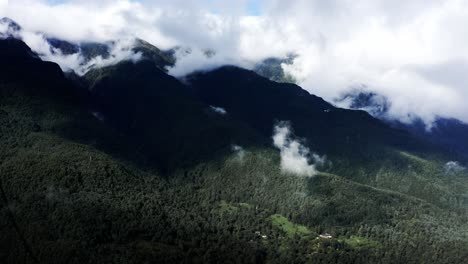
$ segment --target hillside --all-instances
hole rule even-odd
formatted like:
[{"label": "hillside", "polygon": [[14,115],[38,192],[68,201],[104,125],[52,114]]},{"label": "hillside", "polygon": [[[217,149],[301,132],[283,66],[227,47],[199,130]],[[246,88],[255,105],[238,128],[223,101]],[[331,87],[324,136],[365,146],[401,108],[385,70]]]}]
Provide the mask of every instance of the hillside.
[{"label": "hillside", "polygon": [[199,100],[180,82],[154,66],[153,61],[144,60],[135,64],[131,62],[122,62],[116,65],[100,69],[92,70],[85,75],[85,79],[89,85],[93,110],[99,113],[108,125],[116,129],[130,140],[136,149],[144,153],[149,163],[157,164],[161,170],[170,170],[191,166],[202,160],[209,160],[223,152],[231,149],[231,145],[236,144],[249,145],[264,144],[264,140],[251,129],[230,120],[230,117],[216,113],[210,107]]},{"label": "hillside", "polygon": [[294,129],[297,135],[307,139],[307,144],[316,151],[333,155],[347,155],[351,152],[357,154],[367,155],[369,149],[379,145],[397,145],[409,148],[422,149],[427,148],[427,144],[420,143],[417,138],[411,137],[407,132],[392,129],[379,120],[372,117],[367,113],[363,111],[348,110],[337,108],[320,98],[310,94],[295,84],[275,83],[252,72],[235,67],[226,66],[205,74],[194,74],[187,77],[187,81],[198,96],[206,103],[223,107],[235,118],[243,121],[255,128],[266,136],[271,136],[272,128],[277,121],[287,120],[294,124]]},{"label": "hillside", "polygon": [[[56,64],[42,61],[21,41],[12,38],[0,41],[0,181],[1,192],[0,229],[0,262],[9,263],[335,263],[463,263],[468,257],[468,172],[464,169],[456,170],[446,167],[454,156],[402,130],[393,129],[365,112],[340,109],[294,85],[272,82],[252,72],[233,67],[223,67],[212,72],[190,75],[183,83],[154,66],[151,61],[127,62],[91,71],[77,82],[68,80]],[[287,121],[301,145],[327,158],[313,177],[302,177],[281,169],[282,153],[272,145],[272,138],[277,121]],[[318,238],[328,232],[332,238]]]}]

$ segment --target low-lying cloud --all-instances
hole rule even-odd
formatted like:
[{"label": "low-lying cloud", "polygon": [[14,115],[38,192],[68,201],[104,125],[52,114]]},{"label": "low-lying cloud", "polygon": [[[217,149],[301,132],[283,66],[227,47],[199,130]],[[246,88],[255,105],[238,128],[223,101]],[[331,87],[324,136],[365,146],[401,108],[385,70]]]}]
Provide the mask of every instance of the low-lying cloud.
[{"label": "low-lying cloud", "polygon": [[[30,32],[44,32],[51,36],[75,42],[86,41],[105,41],[139,37],[163,49],[168,49],[178,46],[191,46],[192,52],[188,55],[178,54],[178,63],[169,72],[177,77],[195,70],[211,69],[224,64],[232,64],[250,68],[257,62],[268,57],[285,57],[289,54],[298,54],[291,65],[283,65],[284,70],[295,78],[301,86],[310,92],[331,101],[351,87],[365,85],[371,90],[388,98],[391,103],[389,114],[392,118],[404,120],[415,114],[429,124],[437,117],[453,117],[468,122],[468,88],[464,85],[468,80],[465,69],[468,64],[468,33],[465,26],[468,22],[468,2],[457,0],[395,0],[335,0],[331,1],[313,0],[294,0],[288,1],[270,0],[206,1],[158,0],[153,1],[107,0],[102,1],[80,0],[65,0],[56,5],[44,0],[20,0],[10,1],[0,0],[0,16],[11,17]],[[258,16],[249,15],[248,7],[250,1],[259,1],[262,7]],[[206,56],[205,50],[216,51],[216,56]],[[74,58],[68,58],[60,64],[73,64]]]},{"label": "low-lying cloud", "polygon": [[246,151],[245,150],[242,146],[237,145],[233,145],[232,144],[231,149],[234,153],[236,158],[239,162],[243,162],[246,155]]},{"label": "low-lying cloud", "polygon": [[[118,62],[127,60],[135,62],[139,61],[142,57],[141,53],[132,51],[135,45],[135,39],[119,39],[103,44],[108,50],[108,56],[99,55],[89,58],[82,53],[80,48],[78,48],[78,52],[70,54],[65,54],[59,49],[52,46],[47,39],[47,36],[41,32],[33,32],[21,29],[21,30],[8,34],[21,39],[44,60],[56,62],[65,72],[72,71],[79,75],[83,75],[90,70],[94,68],[99,68],[117,64]],[[80,43],[69,43],[79,47]]]},{"label": "low-lying cloud", "polygon": [[446,174],[450,174],[459,173],[465,170],[467,168],[463,166],[458,162],[456,161],[450,161],[446,163],[444,167],[445,171]]},{"label": "low-lying cloud", "polygon": [[227,111],[223,108],[222,107],[210,106],[210,109],[216,113],[223,115],[227,114]]},{"label": "low-lying cloud", "polygon": [[317,154],[311,153],[309,149],[301,144],[301,142],[293,137],[291,127],[288,122],[279,122],[274,128],[273,140],[274,146],[280,150],[281,162],[281,169],[283,172],[290,173],[300,176],[311,177],[315,176],[318,172],[315,166],[323,166],[325,163],[325,157],[321,157]]}]

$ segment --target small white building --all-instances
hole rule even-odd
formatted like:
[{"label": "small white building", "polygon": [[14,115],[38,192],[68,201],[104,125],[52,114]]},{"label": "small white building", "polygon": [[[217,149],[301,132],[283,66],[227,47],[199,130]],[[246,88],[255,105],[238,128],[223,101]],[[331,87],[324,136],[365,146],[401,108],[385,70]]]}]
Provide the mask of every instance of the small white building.
[{"label": "small white building", "polygon": [[325,234],[320,234],[319,237],[325,239],[332,239],[333,237],[329,234],[327,233],[323,233]]}]

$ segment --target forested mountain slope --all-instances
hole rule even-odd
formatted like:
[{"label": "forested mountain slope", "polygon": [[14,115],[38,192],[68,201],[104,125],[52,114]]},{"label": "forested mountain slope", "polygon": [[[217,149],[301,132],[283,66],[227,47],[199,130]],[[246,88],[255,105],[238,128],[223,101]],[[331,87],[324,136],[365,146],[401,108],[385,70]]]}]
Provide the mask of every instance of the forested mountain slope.
[{"label": "forested mountain slope", "polygon": [[[468,173],[461,166],[458,170],[445,166],[452,156],[402,131],[392,129],[363,112],[339,109],[293,85],[280,85],[241,69],[225,67],[210,73],[193,75],[182,83],[146,61],[135,64],[128,62],[89,72],[79,87],[67,79],[56,64],[41,61],[23,42],[13,39],[0,40],[0,169],[1,199],[0,222],[0,262],[7,263],[362,263],[464,263],[468,258]],[[274,148],[271,139],[277,121],[288,121],[305,146],[327,158],[314,177],[301,177],[281,169],[281,152]],[[327,232],[331,237],[319,238]]]}]

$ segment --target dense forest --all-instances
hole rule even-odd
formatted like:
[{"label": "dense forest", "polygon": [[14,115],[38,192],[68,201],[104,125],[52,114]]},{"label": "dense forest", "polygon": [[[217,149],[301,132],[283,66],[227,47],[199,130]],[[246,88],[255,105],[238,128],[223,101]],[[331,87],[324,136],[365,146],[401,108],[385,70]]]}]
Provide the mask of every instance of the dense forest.
[{"label": "dense forest", "polygon": [[[226,67],[207,73],[195,73],[182,83],[155,66],[164,54],[148,46],[149,59],[135,64],[127,62],[91,71],[83,77],[64,74],[56,64],[41,61],[22,41],[9,38],[0,42],[0,263],[416,263],[466,263],[468,259],[468,176],[462,157],[402,131],[391,128],[364,112],[339,109],[293,85],[273,82],[252,72],[232,67]],[[281,170],[281,154],[272,143],[273,126],[280,120],[288,121],[301,143],[327,158],[312,177],[303,177]],[[227,113],[223,115],[210,111],[210,106],[223,107]]]}]

